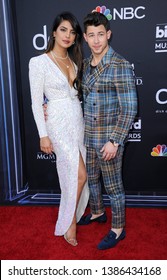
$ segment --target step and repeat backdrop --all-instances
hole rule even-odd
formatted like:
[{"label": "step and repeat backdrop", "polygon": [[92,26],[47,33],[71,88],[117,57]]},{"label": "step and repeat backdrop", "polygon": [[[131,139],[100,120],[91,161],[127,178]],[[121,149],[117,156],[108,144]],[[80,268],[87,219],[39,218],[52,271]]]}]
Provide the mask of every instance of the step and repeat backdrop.
[{"label": "step and repeat backdrop", "polygon": [[[125,189],[128,193],[167,194],[167,188],[166,172],[167,168],[167,19],[166,15],[167,7],[167,0],[154,0],[150,1],[136,0],[130,0],[124,1],[119,0],[99,1],[93,0],[89,1],[65,0],[58,1],[48,0],[28,0],[15,0],[12,8],[14,20],[14,26],[17,44],[17,51],[19,56],[18,81],[21,87],[24,125],[24,140],[26,152],[26,156],[27,178],[30,192],[43,192],[60,193],[59,184],[56,168],[56,155],[47,155],[40,152],[38,135],[31,109],[31,104],[28,74],[28,64],[31,57],[41,54],[45,51],[52,23],[56,15],[63,11],[70,11],[77,17],[82,27],[83,18],[88,13],[95,9],[99,9],[108,16],[111,25],[112,35],[111,45],[115,50],[126,58],[133,66],[136,78],[139,106],[138,114],[129,132],[129,140],[126,146],[125,154],[123,164],[123,177]],[[86,58],[90,53],[84,42],[84,54]]]}]

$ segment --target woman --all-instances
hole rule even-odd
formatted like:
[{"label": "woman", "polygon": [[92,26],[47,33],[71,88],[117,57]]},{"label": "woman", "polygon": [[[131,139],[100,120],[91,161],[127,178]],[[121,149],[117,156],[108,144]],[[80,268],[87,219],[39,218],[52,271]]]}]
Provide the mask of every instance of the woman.
[{"label": "woman", "polygon": [[[76,231],[76,224],[79,220],[84,212],[87,205],[89,194],[86,182],[87,178],[85,165],[86,151],[83,144],[84,128],[83,114],[78,96],[80,91],[80,81],[82,66],[82,55],[81,48],[82,32],[78,22],[74,16],[68,12],[64,12],[56,17],[48,44],[47,50],[44,54],[31,58],[29,65],[29,74],[33,114],[38,129],[40,140],[40,147],[42,151],[49,154],[55,152],[57,160],[57,168],[61,192],[61,198],[58,218],[55,229],[55,235],[64,235],[65,240],[73,246],[77,246]],[[44,94],[48,100],[47,111],[47,121],[45,121],[42,107]]]}]

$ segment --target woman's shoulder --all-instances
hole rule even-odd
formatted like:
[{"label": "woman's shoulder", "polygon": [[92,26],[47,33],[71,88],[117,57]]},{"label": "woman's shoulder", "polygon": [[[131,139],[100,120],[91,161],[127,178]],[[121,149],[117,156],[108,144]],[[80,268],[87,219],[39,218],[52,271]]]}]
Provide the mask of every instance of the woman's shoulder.
[{"label": "woman's shoulder", "polygon": [[40,65],[45,63],[46,55],[44,52],[43,54],[36,56],[30,58],[29,63],[30,65],[35,63],[36,64],[40,64]]}]

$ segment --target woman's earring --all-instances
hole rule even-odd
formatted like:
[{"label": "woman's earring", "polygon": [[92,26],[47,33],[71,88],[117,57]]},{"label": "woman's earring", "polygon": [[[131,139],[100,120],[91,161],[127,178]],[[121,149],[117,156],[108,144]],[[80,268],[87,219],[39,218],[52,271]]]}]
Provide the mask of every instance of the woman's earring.
[{"label": "woman's earring", "polygon": [[74,46],[75,42],[75,40],[73,43]]}]

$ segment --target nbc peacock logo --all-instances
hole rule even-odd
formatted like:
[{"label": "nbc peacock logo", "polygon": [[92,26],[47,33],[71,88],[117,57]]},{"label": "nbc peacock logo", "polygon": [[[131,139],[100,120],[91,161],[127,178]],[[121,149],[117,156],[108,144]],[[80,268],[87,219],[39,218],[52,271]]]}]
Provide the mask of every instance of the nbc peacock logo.
[{"label": "nbc peacock logo", "polygon": [[167,157],[167,146],[164,144],[160,145],[159,143],[157,146],[152,149],[151,156],[156,157]]},{"label": "nbc peacock logo", "polygon": [[107,9],[106,6],[98,6],[91,12],[98,12],[104,14],[108,20],[111,20],[112,19],[112,15],[111,14],[110,9]]},{"label": "nbc peacock logo", "polygon": [[145,7],[140,5],[140,6],[133,8],[135,7],[120,7],[119,9],[115,8],[112,8],[112,10],[109,9],[104,6],[96,6],[96,8],[91,12],[98,12],[104,14],[108,20],[118,20],[116,19],[123,20],[131,20],[135,19],[142,20],[145,16]]}]

